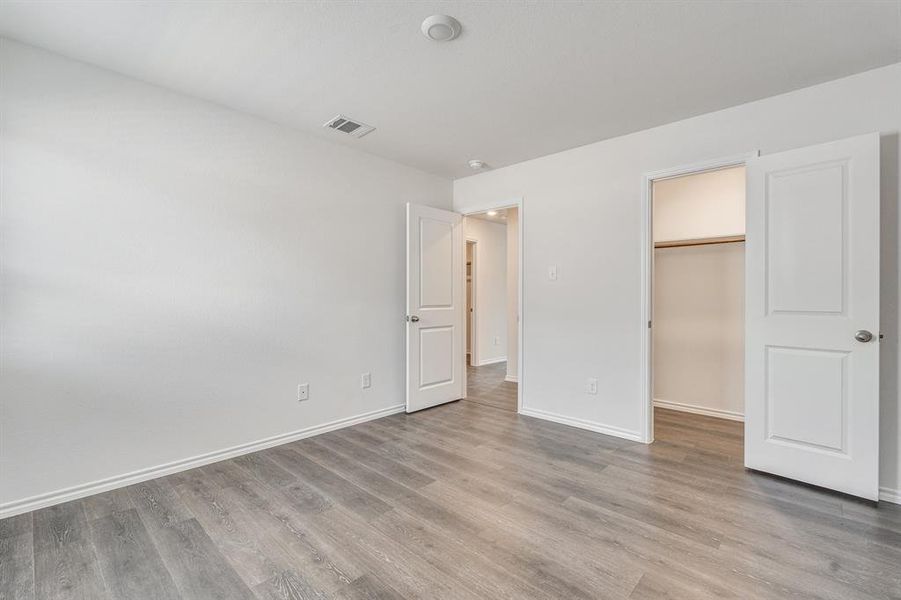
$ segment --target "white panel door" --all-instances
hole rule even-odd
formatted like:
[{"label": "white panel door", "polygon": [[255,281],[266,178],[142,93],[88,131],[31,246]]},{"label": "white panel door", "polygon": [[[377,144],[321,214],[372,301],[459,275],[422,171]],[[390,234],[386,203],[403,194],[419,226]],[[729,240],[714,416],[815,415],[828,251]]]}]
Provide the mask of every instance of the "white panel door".
[{"label": "white panel door", "polygon": [[465,306],[463,264],[465,254],[463,244],[462,215],[448,211],[407,203],[407,312],[406,335],[407,364],[406,411],[411,412],[462,398],[465,387],[463,357]]},{"label": "white panel door", "polygon": [[752,468],[873,500],[878,499],[879,370],[879,135],[870,134],[824,144],[755,158],[747,166],[746,296],[746,389],[745,466]]}]

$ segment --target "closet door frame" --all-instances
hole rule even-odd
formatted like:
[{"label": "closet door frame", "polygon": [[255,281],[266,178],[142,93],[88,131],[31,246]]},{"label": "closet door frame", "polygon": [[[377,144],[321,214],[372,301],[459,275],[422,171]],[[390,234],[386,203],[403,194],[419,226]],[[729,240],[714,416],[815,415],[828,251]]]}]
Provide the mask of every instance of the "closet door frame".
[{"label": "closet door frame", "polygon": [[641,204],[642,215],[641,230],[641,328],[642,332],[640,348],[641,354],[640,366],[641,420],[640,441],[649,444],[654,441],[653,393],[653,296],[654,266],[653,217],[653,183],[658,181],[733,167],[745,166],[750,159],[759,156],[759,150],[749,153],[725,157],[644,173],[641,182],[642,197]]}]

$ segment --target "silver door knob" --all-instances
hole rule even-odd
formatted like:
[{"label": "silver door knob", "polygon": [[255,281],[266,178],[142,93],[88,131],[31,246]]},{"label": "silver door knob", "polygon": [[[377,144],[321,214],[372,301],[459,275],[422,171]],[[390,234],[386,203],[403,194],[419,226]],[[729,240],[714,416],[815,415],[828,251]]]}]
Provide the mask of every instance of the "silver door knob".
[{"label": "silver door knob", "polygon": [[420,318],[418,316],[414,315],[409,317],[408,316],[408,320],[412,322],[419,322],[420,320]]},{"label": "silver door knob", "polygon": [[873,335],[870,331],[864,330],[858,330],[855,335],[855,339],[860,342],[864,343],[869,342],[873,339]]}]

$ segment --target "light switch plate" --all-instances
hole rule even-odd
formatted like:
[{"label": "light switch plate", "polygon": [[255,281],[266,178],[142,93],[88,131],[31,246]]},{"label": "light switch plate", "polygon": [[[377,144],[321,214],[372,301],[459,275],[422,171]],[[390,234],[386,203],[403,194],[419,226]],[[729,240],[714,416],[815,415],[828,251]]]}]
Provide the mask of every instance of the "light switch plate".
[{"label": "light switch plate", "polygon": [[298,401],[305,401],[309,399],[309,383],[298,384],[297,395]]},{"label": "light switch plate", "polygon": [[551,281],[556,281],[557,279],[557,267],[556,265],[552,265],[548,267],[548,279]]},{"label": "light switch plate", "polygon": [[598,393],[598,378],[588,378],[587,383],[586,390],[588,394],[593,394],[593,395]]},{"label": "light switch plate", "polygon": [[366,389],[371,387],[371,373],[367,372],[361,375],[361,388]]}]

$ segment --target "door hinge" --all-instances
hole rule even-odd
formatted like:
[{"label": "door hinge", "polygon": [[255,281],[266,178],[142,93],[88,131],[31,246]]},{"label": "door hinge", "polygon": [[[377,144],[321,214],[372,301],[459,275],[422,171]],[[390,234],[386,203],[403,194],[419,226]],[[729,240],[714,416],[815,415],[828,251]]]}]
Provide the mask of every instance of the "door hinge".
[{"label": "door hinge", "polygon": [[647,327],[650,329],[652,326],[652,322],[650,319],[647,323]]}]

